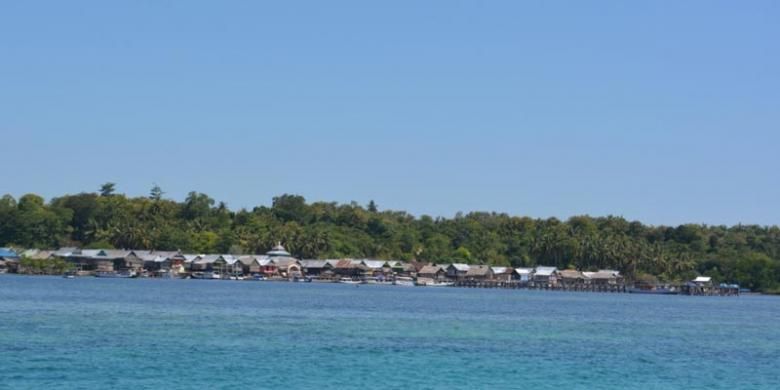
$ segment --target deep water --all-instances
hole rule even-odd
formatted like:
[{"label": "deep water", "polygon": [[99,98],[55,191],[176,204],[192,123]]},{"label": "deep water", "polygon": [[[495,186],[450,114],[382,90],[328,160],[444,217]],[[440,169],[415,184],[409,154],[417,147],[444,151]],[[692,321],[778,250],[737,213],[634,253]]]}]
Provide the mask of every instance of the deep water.
[{"label": "deep water", "polygon": [[305,283],[31,277],[0,275],[0,389],[79,388],[85,389],[138,388],[182,389],[187,388],[461,388],[466,389],[499,388],[775,389],[780,388],[780,298],[760,296],[724,297],[653,296],[643,295],[378,286]]}]

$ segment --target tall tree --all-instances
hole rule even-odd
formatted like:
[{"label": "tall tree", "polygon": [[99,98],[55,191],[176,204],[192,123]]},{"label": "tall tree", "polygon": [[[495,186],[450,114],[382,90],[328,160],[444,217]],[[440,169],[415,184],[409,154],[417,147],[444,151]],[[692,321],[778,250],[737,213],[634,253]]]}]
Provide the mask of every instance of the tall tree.
[{"label": "tall tree", "polygon": [[99,191],[100,195],[106,197],[111,196],[114,194],[115,188],[115,183],[111,182],[107,182],[103,184],[102,184]]}]

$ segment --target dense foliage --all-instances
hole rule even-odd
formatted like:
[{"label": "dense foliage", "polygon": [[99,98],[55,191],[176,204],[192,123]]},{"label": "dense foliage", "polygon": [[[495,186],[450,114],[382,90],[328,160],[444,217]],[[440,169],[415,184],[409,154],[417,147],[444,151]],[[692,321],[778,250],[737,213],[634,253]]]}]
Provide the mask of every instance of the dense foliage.
[{"label": "dense foliage", "polygon": [[114,192],[114,184],[106,183],[99,192],[62,196],[47,203],[37,195],[29,194],[17,199],[7,195],[0,199],[0,246],[50,248],[62,246],[172,250],[200,253],[263,253],[277,241],[283,242],[292,253],[303,258],[361,257],[444,262],[488,263],[497,265],[530,266],[540,264],[582,269],[615,268],[631,278],[654,276],[662,280],[684,280],[698,274],[712,275],[717,281],[738,282],[749,288],[766,291],[780,287],[780,228],[742,225],[730,227],[688,224],[675,227],[651,226],[617,217],[576,216],[563,221],[554,218],[536,219],[495,213],[475,212],[450,218],[415,217],[403,211],[380,211],[373,201],[365,208],[355,203],[343,204],[321,202],[307,203],[302,196],[284,195],[274,198],[272,207],[233,211],[203,193],[191,192],[183,202],[164,199],[162,190],[155,185],[148,197],[129,198]]}]

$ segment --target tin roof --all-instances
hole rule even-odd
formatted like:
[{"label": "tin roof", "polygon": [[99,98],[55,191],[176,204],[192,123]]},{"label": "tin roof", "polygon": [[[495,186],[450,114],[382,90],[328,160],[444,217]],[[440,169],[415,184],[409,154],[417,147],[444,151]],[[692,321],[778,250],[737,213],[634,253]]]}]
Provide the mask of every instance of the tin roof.
[{"label": "tin roof", "polygon": [[386,263],[384,261],[378,260],[362,260],[361,263],[362,264],[371,269],[380,269],[384,267]]},{"label": "tin roof", "polygon": [[462,263],[454,263],[449,265],[454,268],[458,271],[467,271],[471,268],[470,267],[468,264]]},{"label": "tin roof", "polygon": [[536,275],[547,276],[551,276],[553,273],[557,272],[557,267],[539,266],[535,268],[535,273]]},{"label": "tin roof", "polygon": [[503,274],[512,273],[512,268],[508,267],[501,267],[495,266],[497,267],[490,267],[493,273],[496,274]]}]

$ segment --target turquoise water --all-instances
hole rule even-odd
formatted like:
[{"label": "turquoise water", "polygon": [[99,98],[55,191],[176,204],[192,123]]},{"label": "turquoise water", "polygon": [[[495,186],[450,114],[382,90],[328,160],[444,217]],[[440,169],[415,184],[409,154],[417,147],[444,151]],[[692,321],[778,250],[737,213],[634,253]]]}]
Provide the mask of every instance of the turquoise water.
[{"label": "turquoise water", "polygon": [[0,276],[0,388],[238,388],[478,388],[741,388],[777,389],[780,383],[780,298],[759,296],[725,297],[696,297],[523,291],[295,283],[73,278]]}]

